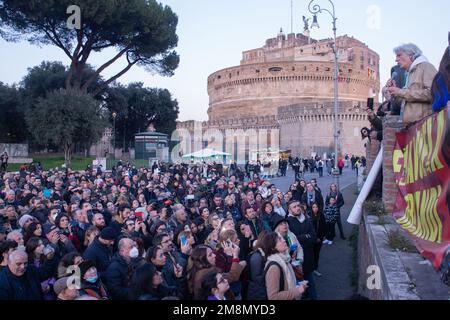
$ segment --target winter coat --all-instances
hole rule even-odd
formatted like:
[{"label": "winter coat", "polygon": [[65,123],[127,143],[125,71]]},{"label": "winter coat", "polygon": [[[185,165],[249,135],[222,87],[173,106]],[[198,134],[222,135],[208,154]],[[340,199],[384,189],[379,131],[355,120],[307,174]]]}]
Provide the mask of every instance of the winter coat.
[{"label": "winter coat", "polygon": [[336,205],[327,205],[324,212],[325,220],[328,223],[334,223],[338,221],[339,215],[339,210]]},{"label": "winter coat", "polygon": [[409,75],[407,78],[406,88],[402,89],[395,95],[395,99],[404,100],[405,104],[404,108],[403,123],[407,125],[418,121],[432,113],[431,103],[433,102],[431,89],[434,77],[436,76],[437,72],[436,68],[424,57],[420,55],[412,64],[409,70]]},{"label": "winter coat", "polygon": [[236,223],[240,221],[241,221],[242,217],[241,213],[238,207],[236,206],[228,207],[230,206],[225,206],[224,211],[227,212],[231,212],[234,222]]},{"label": "winter coat", "polygon": [[269,226],[264,223],[263,220],[256,218],[252,221],[247,219],[245,219],[244,223],[250,226],[250,228],[255,238],[256,239],[262,231],[267,230],[265,231],[270,232],[272,231]]},{"label": "winter coat", "polygon": [[[321,194],[318,190],[315,190],[315,195],[314,202],[316,202],[317,203],[319,207],[319,211],[322,211],[324,207],[324,202],[323,198]],[[309,211],[311,208],[312,203],[309,203],[308,198],[308,193],[305,191],[303,194],[300,202],[307,205]]]},{"label": "winter coat", "polygon": [[8,267],[3,268],[0,272],[0,300],[43,300],[43,295],[41,286],[41,282],[49,278],[53,273],[57,263],[57,259],[55,258],[51,260],[46,260],[40,269],[33,265],[29,264],[24,275],[20,277],[18,277],[11,273]]},{"label": "winter coat", "polygon": [[316,233],[317,239],[318,239],[322,240],[326,235],[326,224],[325,217],[322,211],[319,211],[316,217],[310,211],[308,214],[310,217]]},{"label": "winter coat", "polygon": [[265,283],[265,276],[264,272],[265,270],[266,258],[264,253],[260,248],[258,250],[252,253],[249,260],[249,274],[250,278],[249,283],[247,297],[248,300],[267,300],[267,295]]},{"label": "winter coat", "polygon": [[238,234],[239,241],[240,240],[239,244],[240,250],[239,257],[241,260],[245,260],[249,257],[248,256],[252,250],[253,244],[253,239],[252,241],[250,236],[250,238],[246,238],[240,231]]},{"label": "winter coat", "polygon": [[[434,80],[436,84],[436,88],[433,88],[433,100],[432,111],[434,112],[438,112],[446,107],[447,104],[450,99],[450,83],[446,84],[445,77],[442,72],[439,72],[436,76],[435,80]],[[450,68],[449,71],[447,72],[450,72]]]},{"label": "winter coat", "polygon": [[[267,295],[267,300],[295,300],[298,296],[296,289],[294,288],[287,290],[288,286],[287,278],[285,274],[284,274],[281,267],[276,265],[271,265],[268,269],[265,275],[265,279]],[[284,283],[284,288],[280,288],[280,280],[283,272]]]},{"label": "winter coat", "polygon": [[277,213],[273,211],[272,212],[269,216],[267,213],[262,213],[262,219],[265,224],[266,224],[266,228],[269,227],[273,232],[276,223],[279,221],[280,217],[281,216]]},{"label": "winter coat", "polygon": [[303,271],[304,275],[314,271],[314,255],[313,248],[317,241],[317,236],[314,227],[310,218],[305,216],[305,220],[302,222],[296,217],[289,215],[288,220],[289,228],[292,233],[296,236],[304,252]]},{"label": "winter coat", "polygon": [[330,202],[330,197],[335,197],[336,199],[336,203],[335,203],[340,213],[340,208],[344,206],[345,202],[343,197],[341,193],[341,192],[336,193],[332,193],[328,194],[326,198],[325,205],[328,205]]},{"label": "winter coat", "polygon": [[121,256],[117,253],[113,258],[111,263],[108,268],[104,276],[108,291],[110,295],[113,300],[127,300],[129,296],[129,288],[128,290],[129,282],[129,263]]},{"label": "winter coat", "polygon": [[85,251],[83,255],[83,259],[87,260],[91,260],[95,262],[96,267],[99,273],[105,272],[111,262],[112,258],[112,248],[106,246],[99,242],[98,236]]}]

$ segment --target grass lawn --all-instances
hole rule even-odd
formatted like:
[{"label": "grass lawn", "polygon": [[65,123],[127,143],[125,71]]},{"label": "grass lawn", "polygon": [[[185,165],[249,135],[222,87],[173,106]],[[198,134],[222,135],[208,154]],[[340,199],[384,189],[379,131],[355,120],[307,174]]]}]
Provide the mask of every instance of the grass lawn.
[{"label": "grass lawn", "polygon": [[[37,155],[35,156],[30,156],[34,162],[41,162],[42,165],[45,171],[46,170],[57,168],[61,168],[64,163],[64,155]],[[86,169],[87,165],[92,163],[95,157],[85,157],[76,155],[72,157],[72,170],[82,170]],[[22,164],[8,164],[8,171],[18,171]]]},{"label": "grass lawn", "polygon": [[[33,162],[41,162],[45,171],[46,170],[57,168],[61,169],[62,165],[64,162],[64,155],[37,155],[35,156],[31,155],[30,158],[33,158]],[[85,157],[76,155],[72,157],[72,162],[71,169],[76,171],[81,170],[85,170],[88,164],[92,164],[92,161],[95,160],[95,157]],[[149,167],[149,160],[130,160],[131,164],[136,166],[138,168],[142,166]],[[8,164],[8,171],[17,172],[22,164],[18,163],[16,164]],[[118,160],[111,159],[107,159],[107,170],[111,170],[112,166],[116,164]],[[124,164],[128,161],[123,161]]]}]

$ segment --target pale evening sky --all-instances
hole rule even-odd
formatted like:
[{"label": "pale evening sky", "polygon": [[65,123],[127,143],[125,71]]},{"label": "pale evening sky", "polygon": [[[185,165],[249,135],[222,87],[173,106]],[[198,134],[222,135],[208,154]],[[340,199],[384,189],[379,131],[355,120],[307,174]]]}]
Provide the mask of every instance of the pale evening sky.
[{"label": "pale evening sky", "polygon": [[[159,87],[169,89],[180,104],[180,120],[207,120],[208,99],[207,90],[207,76],[223,68],[239,65],[242,51],[263,46],[266,39],[276,36],[281,26],[287,34],[291,29],[291,0],[161,0],[163,4],[169,5],[179,17],[177,32],[179,39],[178,51],[181,59],[180,65],[172,78],[165,78],[146,73],[142,68],[134,67],[118,80],[122,83],[140,81],[149,87]],[[380,64],[381,84],[385,83],[389,76],[389,71],[395,59],[392,49],[399,44],[410,42],[417,44],[423,51],[425,56],[437,67],[447,44],[447,35],[450,30],[450,1],[444,0],[363,0],[357,1],[335,0],[338,35],[347,34],[360,40],[379,53],[381,60]],[[60,49],[50,46],[40,48],[24,42],[16,43],[8,43],[0,38],[0,68],[1,72],[0,81],[9,84],[18,83],[27,74],[27,68],[40,64],[44,60],[61,61],[68,66],[67,58]],[[310,16],[307,9],[309,1],[303,0],[294,0],[294,33],[301,33],[303,29],[302,15]],[[320,30],[312,30],[311,36],[316,39],[328,38],[332,36],[331,16],[323,12],[319,17]],[[97,66],[115,53],[112,49],[93,56],[90,63]],[[123,63],[115,65],[103,73],[106,77],[116,73],[123,67]],[[317,0],[325,7],[329,8],[329,0]]]}]

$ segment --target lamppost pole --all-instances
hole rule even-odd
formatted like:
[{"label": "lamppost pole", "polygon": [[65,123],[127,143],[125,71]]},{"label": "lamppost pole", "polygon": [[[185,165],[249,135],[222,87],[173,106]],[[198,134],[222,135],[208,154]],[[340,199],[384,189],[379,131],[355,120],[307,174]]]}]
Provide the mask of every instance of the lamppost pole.
[{"label": "lamppost pole", "polygon": [[127,116],[125,116],[124,123],[124,130],[123,145],[123,153],[125,153],[125,149],[126,145],[125,146],[126,136],[126,126]]},{"label": "lamppost pole", "polygon": [[312,5],[315,0],[311,0],[308,7],[310,13],[314,15],[313,23],[311,27],[314,28],[314,27],[319,28],[317,17],[317,13],[328,12],[332,18],[333,28],[333,39],[334,67],[334,133],[334,147],[335,151],[334,172],[333,174],[336,180],[337,187],[339,188],[338,152],[339,152],[338,140],[340,135],[338,127],[338,110],[339,106],[338,95],[338,89],[339,67],[338,62],[337,37],[337,33],[335,8],[334,3],[330,0],[328,0],[331,5],[331,10],[325,9],[317,4]]},{"label": "lamppost pole", "polygon": [[115,161],[115,155],[116,139],[116,135],[115,124],[117,113],[115,112],[112,113],[113,121],[113,156]]}]

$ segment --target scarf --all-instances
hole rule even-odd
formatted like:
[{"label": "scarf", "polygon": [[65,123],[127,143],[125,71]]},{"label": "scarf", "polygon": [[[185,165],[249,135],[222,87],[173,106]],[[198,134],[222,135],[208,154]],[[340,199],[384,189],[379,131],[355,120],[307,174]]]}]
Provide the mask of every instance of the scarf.
[{"label": "scarf", "polygon": [[[287,241],[288,248],[284,254],[286,258],[286,261],[292,262],[293,266],[298,265],[303,263],[304,259],[304,254],[303,249],[294,233],[289,230],[286,236],[281,235],[281,234],[278,230],[276,227],[275,232],[276,232]],[[296,256],[294,261],[292,261],[291,252],[291,246],[297,244],[297,249]]]},{"label": "scarf", "polygon": [[282,268],[285,280],[285,282],[287,282],[288,287],[284,289],[287,291],[296,287],[296,279],[294,271],[290,263],[290,258],[288,254],[286,258],[285,254],[278,253],[272,255],[268,257],[266,264],[266,267],[272,261],[276,262]]}]

